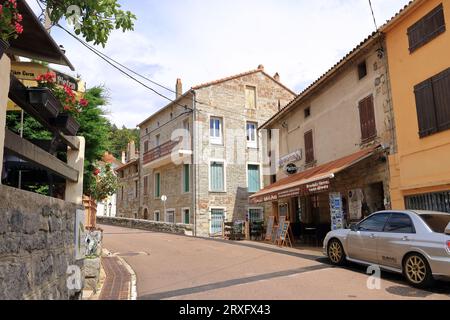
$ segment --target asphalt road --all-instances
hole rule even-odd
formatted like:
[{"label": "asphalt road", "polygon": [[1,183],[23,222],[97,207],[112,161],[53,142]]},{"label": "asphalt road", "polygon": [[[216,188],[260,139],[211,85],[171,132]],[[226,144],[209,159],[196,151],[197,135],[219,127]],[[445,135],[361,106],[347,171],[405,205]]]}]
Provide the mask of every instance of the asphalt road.
[{"label": "asphalt road", "polygon": [[332,267],[318,250],[281,249],[275,246],[248,241],[236,242],[202,239],[107,226],[101,226],[104,230],[104,247],[125,259],[134,270],[137,276],[138,299],[151,300],[171,299],[208,300],[316,300],[345,299],[358,300],[427,299],[450,300],[450,282],[440,282],[430,291],[419,290],[408,286],[399,274],[382,273],[379,289],[369,289],[367,285],[369,277],[366,273],[366,268],[354,265],[343,268]]}]

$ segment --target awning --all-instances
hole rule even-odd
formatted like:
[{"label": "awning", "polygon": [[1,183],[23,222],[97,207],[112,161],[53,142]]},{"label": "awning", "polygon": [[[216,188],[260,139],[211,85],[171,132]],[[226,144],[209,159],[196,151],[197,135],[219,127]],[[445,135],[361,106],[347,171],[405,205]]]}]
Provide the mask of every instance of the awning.
[{"label": "awning", "polygon": [[9,41],[10,47],[7,52],[11,54],[25,57],[66,66],[74,70],[73,66],[62,51],[58,45],[43,26],[25,0],[17,0],[18,7],[18,11],[22,14],[24,31],[17,39],[13,39]]},{"label": "awning", "polygon": [[331,180],[338,173],[373,155],[379,146],[375,146],[358,152],[348,156],[308,170],[301,172],[278,181],[275,183],[250,196],[250,203],[255,204],[266,202],[276,201],[280,199],[294,197],[307,194],[313,194],[323,192],[329,190]]}]

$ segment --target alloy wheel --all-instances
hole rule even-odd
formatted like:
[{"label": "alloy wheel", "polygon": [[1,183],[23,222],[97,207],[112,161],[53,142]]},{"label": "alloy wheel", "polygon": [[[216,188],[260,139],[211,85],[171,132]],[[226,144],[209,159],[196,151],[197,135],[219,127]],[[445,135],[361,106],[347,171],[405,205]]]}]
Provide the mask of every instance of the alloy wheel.
[{"label": "alloy wheel", "polygon": [[416,284],[420,284],[424,282],[426,280],[427,276],[427,269],[426,262],[420,257],[416,255],[413,255],[408,258],[405,264],[405,273],[408,278],[412,283]]},{"label": "alloy wheel", "polygon": [[342,247],[339,242],[335,241],[334,241],[330,244],[329,249],[329,257],[332,262],[336,264],[340,263],[342,259],[343,252]]}]

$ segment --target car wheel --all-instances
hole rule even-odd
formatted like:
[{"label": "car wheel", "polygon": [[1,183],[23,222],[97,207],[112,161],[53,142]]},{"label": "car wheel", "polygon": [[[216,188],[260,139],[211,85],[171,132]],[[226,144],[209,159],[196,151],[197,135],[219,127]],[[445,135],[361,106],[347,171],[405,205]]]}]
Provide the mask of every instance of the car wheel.
[{"label": "car wheel", "polygon": [[335,239],[332,239],[328,244],[327,253],[330,260],[332,264],[337,265],[343,265],[345,262],[346,257],[342,244],[339,240]]},{"label": "car wheel", "polygon": [[421,255],[416,253],[412,253],[407,256],[404,261],[403,270],[404,275],[410,284],[416,287],[423,288],[430,286],[433,282],[433,278],[431,269],[426,259]]}]

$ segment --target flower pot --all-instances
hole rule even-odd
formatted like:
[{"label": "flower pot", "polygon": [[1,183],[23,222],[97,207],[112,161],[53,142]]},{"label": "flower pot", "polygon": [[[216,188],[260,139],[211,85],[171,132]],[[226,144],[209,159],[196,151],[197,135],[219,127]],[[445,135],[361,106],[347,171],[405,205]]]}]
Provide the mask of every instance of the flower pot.
[{"label": "flower pot", "polygon": [[10,46],[8,42],[0,38],[0,59],[2,58],[4,53],[8,50],[9,46]]},{"label": "flower pot", "polygon": [[34,88],[27,88],[29,102],[37,111],[47,119],[56,118],[60,112],[58,111],[62,109],[62,105],[59,100],[55,97],[50,89],[46,88],[41,88],[38,87]]},{"label": "flower pot", "polygon": [[75,136],[80,128],[80,124],[74,119],[74,117],[68,114],[64,113],[58,115],[58,117],[51,119],[51,123],[54,127],[58,128],[65,134],[71,136]]}]

